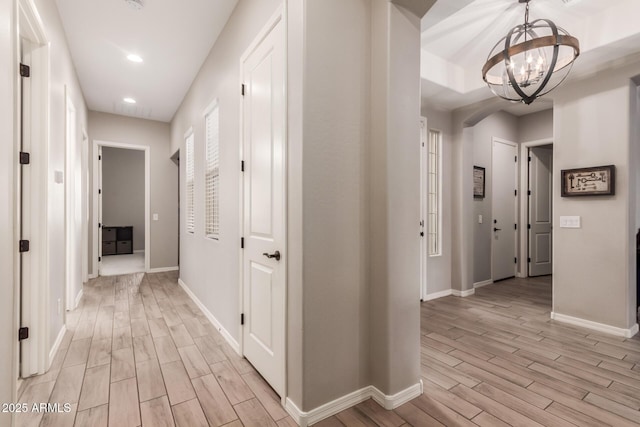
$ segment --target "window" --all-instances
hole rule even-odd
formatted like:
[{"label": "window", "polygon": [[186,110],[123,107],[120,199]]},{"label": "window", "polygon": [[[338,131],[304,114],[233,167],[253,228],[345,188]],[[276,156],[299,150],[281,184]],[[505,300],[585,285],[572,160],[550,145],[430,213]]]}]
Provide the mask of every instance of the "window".
[{"label": "window", "polygon": [[189,130],[185,136],[186,148],[186,228],[187,232],[193,234],[195,230],[194,196],[194,135],[192,130]]},{"label": "window", "polygon": [[205,190],[205,233],[208,238],[219,239],[219,200],[220,196],[219,183],[219,109],[216,101],[205,115],[205,129],[206,137],[205,141],[206,157]]},{"label": "window", "polygon": [[430,256],[436,256],[441,254],[441,155],[441,132],[439,131],[430,129],[428,135],[428,199],[427,203],[428,225],[427,229],[428,237],[428,252]]}]

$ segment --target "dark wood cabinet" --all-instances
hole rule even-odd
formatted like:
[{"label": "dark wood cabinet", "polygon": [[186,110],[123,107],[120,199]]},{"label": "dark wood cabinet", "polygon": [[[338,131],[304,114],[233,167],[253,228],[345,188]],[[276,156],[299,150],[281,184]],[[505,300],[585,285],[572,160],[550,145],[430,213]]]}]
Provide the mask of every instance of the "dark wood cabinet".
[{"label": "dark wood cabinet", "polygon": [[133,226],[113,227],[104,226],[102,229],[102,256],[110,255],[131,254],[133,253]]}]

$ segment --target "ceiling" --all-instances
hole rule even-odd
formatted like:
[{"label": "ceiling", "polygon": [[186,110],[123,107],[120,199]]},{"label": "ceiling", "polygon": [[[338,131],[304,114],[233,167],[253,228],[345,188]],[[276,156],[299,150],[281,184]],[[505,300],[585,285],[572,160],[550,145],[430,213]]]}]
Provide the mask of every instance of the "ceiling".
[{"label": "ceiling", "polygon": [[[123,0],[56,0],[77,74],[89,109],[99,111],[167,122],[171,120],[218,36],[226,23],[238,0],[143,0],[144,8],[135,11]],[[125,57],[130,54],[136,54],[143,58],[143,63],[133,63]],[[123,100],[126,96],[136,100],[136,104],[127,104]]]},{"label": "ceiling", "polygon": [[[494,96],[482,80],[481,69],[494,45],[513,27],[524,22],[524,5],[515,0],[439,0],[422,19],[422,51],[421,68],[423,100],[430,106],[444,110],[451,110],[490,98]],[[530,20],[548,18],[580,40],[581,53],[574,66],[569,79],[587,74],[610,63],[640,52],[640,27],[637,23],[637,18],[640,14],[640,0],[532,0],[530,4]],[[505,102],[505,110],[517,115],[522,115],[550,108],[553,103],[541,97],[529,106]]]}]

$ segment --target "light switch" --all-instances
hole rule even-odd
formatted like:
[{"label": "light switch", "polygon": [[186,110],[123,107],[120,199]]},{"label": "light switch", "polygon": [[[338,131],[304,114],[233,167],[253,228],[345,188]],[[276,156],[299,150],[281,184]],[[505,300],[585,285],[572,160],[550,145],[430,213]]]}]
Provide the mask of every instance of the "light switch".
[{"label": "light switch", "polygon": [[159,217],[160,216],[156,213],[154,213],[153,216],[153,221],[158,221]]},{"label": "light switch", "polygon": [[64,175],[62,171],[61,171],[58,170],[54,171],[54,182],[60,184],[62,184],[64,181]]},{"label": "light switch", "polygon": [[561,216],[560,219],[560,228],[581,228],[581,217],[579,216]]},{"label": "light switch", "polygon": [[483,217],[482,215],[478,215],[478,223],[481,224],[483,223]]}]

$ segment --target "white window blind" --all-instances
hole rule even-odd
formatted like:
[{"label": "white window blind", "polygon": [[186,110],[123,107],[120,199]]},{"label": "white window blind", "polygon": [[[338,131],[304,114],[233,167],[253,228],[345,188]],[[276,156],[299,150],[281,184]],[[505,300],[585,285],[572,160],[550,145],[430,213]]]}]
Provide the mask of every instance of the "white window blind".
[{"label": "white window blind", "polygon": [[194,233],[195,229],[194,195],[194,179],[195,175],[194,166],[194,134],[190,132],[186,138],[186,229],[188,233]]},{"label": "white window blind", "polygon": [[441,135],[440,131],[430,129],[428,135],[428,205],[427,209],[428,217],[428,225],[427,229],[428,237],[428,252],[430,256],[440,255],[441,251],[441,190]]},{"label": "white window blind", "polygon": [[205,232],[207,237],[215,239],[219,239],[219,222],[220,218],[219,211],[219,200],[220,196],[219,183],[219,110],[217,103],[205,114],[206,150],[205,196],[205,204],[206,208],[205,217]]}]

